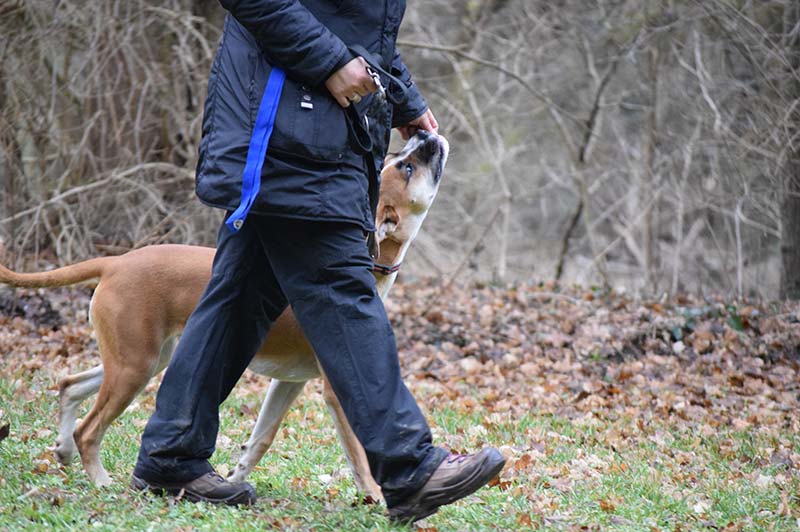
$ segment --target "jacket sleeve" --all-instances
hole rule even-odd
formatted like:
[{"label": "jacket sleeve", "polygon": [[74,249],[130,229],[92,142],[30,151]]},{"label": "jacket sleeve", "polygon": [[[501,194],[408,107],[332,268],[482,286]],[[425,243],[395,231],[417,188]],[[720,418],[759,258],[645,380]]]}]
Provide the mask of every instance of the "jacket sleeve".
[{"label": "jacket sleeve", "polygon": [[334,71],[352,58],[344,42],[329,30],[307,9],[297,0],[220,0],[221,5],[243,26],[253,35],[269,62],[282,68],[292,77],[311,86],[316,86],[324,82]]},{"label": "jacket sleeve", "polygon": [[408,99],[403,105],[397,106],[393,109],[392,128],[402,126],[421,116],[427,111],[428,107],[427,103],[419,91],[415,83],[413,82],[411,74],[402,60],[399,51],[396,50],[392,65],[392,74],[404,83],[408,88]]}]

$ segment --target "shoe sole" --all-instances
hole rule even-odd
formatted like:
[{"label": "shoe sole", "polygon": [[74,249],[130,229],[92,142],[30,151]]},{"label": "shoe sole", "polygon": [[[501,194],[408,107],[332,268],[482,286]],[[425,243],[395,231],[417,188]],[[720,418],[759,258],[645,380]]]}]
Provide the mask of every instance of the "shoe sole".
[{"label": "shoe sole", "polygon": [[402,523],[412,523],[430,516],[437,512],[440,507],[468,496],[475,492],[500,473],[505,464],[505,459],[498,451],[487,454],[486,459],[480,467],[476,467],[474,472],[454,487],[443,488],[426,493],[420,500],[413,500],[403,505],[407,508],[416,506],[415,510],[395,508],[389,510],[389,517],[392,521]]},{"label": "shoe sole", "polygon": [[217,498],[210,498],[186,489],[182,486],[172,485],[161,485],[149,482],[133,475],[131,483],[132,488],[141,491],[147,491],[158,496],[169,495],[178,497],[194,503],[199,502],[207,502],[213,504],[219,504],[232,506],[247,505],[253,505],[256,501],[256,496],[247,490],[223,499]]}]

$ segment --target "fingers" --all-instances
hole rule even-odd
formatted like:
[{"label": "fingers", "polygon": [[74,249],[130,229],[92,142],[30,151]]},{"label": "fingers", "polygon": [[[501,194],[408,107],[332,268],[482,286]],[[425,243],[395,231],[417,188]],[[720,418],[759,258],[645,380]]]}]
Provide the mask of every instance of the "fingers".
[{"label": "fingers", "polygon": [[332,93],[334,97],[337,102],[342,108],[346,108],[350,106],[350,102],[346,97],[341,94],[334,94]]},{"label": "fingers", "polygon": [[439,126],[438,122],[432,112],[432,111],[428,110],[428,112],[426,113],[429,117],[430,124],[431,128],[432,129],[428,130],[438,134]]},{"label": "fingers", "polygon": [[407,140],[419,130],[423,130],[438,134],[439,125],[433,114],[429,109],[424,114],[407,124],[407,125],[396,128],[404,140]]},{"label": "fingers", "polygon": [[378,90],[377,87],[370,76],[369,79],[363,83],[359,88],[358,86],[357,92],[363,97],[375,92]]},{"label": "fingers", "polygon": [[418,117],[416,126],[420,129],[435,133],[438,133],[439,126],[432,112],[429,110],[419,118]]},{"label": "fingers", "polygon": [[352,101],[357,101],[361,98],[376,91],[377,87],[372,78],[367,71],[367,62],[361,57],[356,57],[332,74],[325,83],[326,87],[341,107],[345,108],[349,107]]},{"label": "fingers", "polygon": [[427,114],[421,117],[416,125],[417,129],[421,129],[427,131],[432,131],[432,127],[429,119],[427,115]]}]

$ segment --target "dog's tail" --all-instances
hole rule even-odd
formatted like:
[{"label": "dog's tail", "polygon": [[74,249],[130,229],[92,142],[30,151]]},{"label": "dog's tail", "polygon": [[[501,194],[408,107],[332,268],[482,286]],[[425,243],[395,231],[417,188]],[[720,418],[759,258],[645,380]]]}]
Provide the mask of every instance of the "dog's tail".
[{"label": "dog's tail", "polygon": [[6,284],[17,287],[30,288],[56,287],[70,285],[100,277],[104,267],[116,257],[100,257],[49,271],[33,273],[18,273],[0,265],[0,283]]}]

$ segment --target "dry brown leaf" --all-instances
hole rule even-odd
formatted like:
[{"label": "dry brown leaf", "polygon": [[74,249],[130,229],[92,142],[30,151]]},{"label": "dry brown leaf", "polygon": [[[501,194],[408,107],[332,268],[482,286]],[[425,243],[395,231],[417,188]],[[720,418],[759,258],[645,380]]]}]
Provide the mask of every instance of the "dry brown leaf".
[{"label": "dry brown leaf", "polygon": [[504,491],[508,490],[511,486],[513,482],[506,480],[501,480],[500,476],[496,476],[486,484],[490,487],[497,487],[501,490]]},{"label": "dry brown leaf", "polygon": [[698,330],[693,333],[691,343],[695,352],[699,354],[704,354],[712,350],[715,337],[714,333],[709,330]]},{"label": "dry brown leaf", "polygon": [[601,499],[599,502],[599,505],[602,511],[609,513],[612,513],[616,511],[616,505],[609,501],[605,499]]},{"label": "dry brown leaf", "polygon": [[517,518],[516,520],[518,525],[522,527],[532,528],[533,524],[532,519],[529,513],[523,513],[521,512],[517,514]]},{"label": "dry brown leaf", "polygon": [[780,501],[778,509],[778,515],[784,517],[792,517],[792,512],[789,497],[789,493],[785,490],[781,490]]}]

